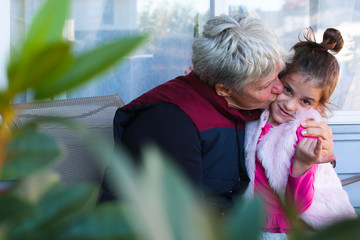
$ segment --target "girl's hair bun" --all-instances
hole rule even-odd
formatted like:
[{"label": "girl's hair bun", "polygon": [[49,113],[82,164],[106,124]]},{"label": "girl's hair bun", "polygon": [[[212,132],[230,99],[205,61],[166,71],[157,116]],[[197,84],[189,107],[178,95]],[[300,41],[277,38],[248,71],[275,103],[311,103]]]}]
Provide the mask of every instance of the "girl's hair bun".
[{"label": "girl's hair bun", "polygon": [[323,35],[323,40],[321,44],[324,48],[333,52],[336,53],[341,52],[339,51],[343,48],[344,42],[341,33],[337,29],[331,28],[327,28]]}]

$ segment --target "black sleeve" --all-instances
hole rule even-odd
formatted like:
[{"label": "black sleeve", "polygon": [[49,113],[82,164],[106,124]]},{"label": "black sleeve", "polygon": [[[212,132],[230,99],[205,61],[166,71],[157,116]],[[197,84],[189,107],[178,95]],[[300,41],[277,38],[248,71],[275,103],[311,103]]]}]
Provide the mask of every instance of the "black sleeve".
[{"label": "black sleeve", "polygon": [[198,132],[192,121],[189,118],[181,109],[174,105],[169,103],[160,103],[149,108],[140,113],[124,130],[122,137],[122,144],[133,154],[135,159],[139,159],[142,148],[146,143],[150,142],[154,143],[160,147],[160,149],[170,156],[195,186],[197,188],[202,188],[202,162],[200,142]]},{"label": "black sleeve", "polygon": [[[114,138],[116,144],[122,144],[132,154],[135,161],[139,162],[141,154],[142,148],[145,144],[150,142],[154,143],[169,156],[188,178],[197,190],[200,197],[203,197],[202,184],[203,175],[202,168],[201,145],[197,130],[193,123],[185,113],[181,109],[174,105],[169,103],[159,103],[137,114],[130,124],[125,127],[120,138],[118,128],[114,125]],[[102,182],[101,191],[99,198],[99,202],[104,202],[117,199],[116,195],[112,189],[111,182],[107,177],[111,170],[107,167],[105,171],[105,175]],[[114,123],[119,122],[120,115],[115,115]]]}]

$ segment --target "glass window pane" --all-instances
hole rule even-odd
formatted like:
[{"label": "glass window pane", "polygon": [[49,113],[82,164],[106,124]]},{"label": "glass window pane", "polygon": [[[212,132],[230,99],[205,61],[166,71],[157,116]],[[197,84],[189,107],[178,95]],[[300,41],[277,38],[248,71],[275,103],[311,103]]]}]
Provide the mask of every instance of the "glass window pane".
[{"label": "glass window pane", "polygon": [[[209,18],[210,0],[193,1],[186,0],[72,0],[72,8],[64,32],[65,37],[72,41],[77,53],[106,42],[112,39],[136,33],[149,33],[148,41],[140,48],[125,59],[121,64],[114,67],[91,83],[86,86],[61,96],[69,98],[104,95],[118,93],[126,104],[136,97],[155,86],[184,73],[191,64],[191,44],[197,24],[202,24]],[[11,11],[11,42],[15,43],[23,35],[36,11],[43,1],[39,0],[12,0]],[[32,97],[26,96],[27,101]]]},{"label": "glass window pane", "polygon": [[341,73],[338,85],[331,100],[335,104],[334,109],[349,110],[360,110],[360,0],[345,0],[341,1],[331,0],[312,0],[308,1],[302,0],[275,0],[271,1],[253,0],[227,0],[229,14],[233,14],[245,12],[255,12],[276,31],[285,47],[288,49],[298,40],[299,33],[305,28],[312,26],[316,33],[318,43],[322,41],[322,35],[325,30],[330,27],[339,29],[343,36],[345,43],[344,47],[337,56],[341,65]]}]

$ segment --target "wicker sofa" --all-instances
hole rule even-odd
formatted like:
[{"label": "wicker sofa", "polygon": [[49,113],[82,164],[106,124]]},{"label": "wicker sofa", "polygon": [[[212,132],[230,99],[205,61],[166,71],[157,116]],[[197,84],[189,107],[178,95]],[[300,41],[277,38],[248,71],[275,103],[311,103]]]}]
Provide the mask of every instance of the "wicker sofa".
[{"label": "wicker sofa", "polygon": [[[18,113],[14,121],[14,127],[20,127],[29,121],[39,117],[53,117],[55,116],[67,119],[75,120],[82,127],[86,128],[94,133],[93,137],[101,135],[113,143],[112,127],[115,111],[124,104],[118,94],[113,95],[90,97],[72,99],[27,103],[14,104],[13,107]],[[40,125],[40,131],[54,137],[62,143],[64,147],[65,153],[63,157],[50,166],[51,170],[57,172],[60,176],[63,183],[68,184],[79,182],[93,182],[100,183],[103,175],[104,167],[94,155],[89,146],[75,136],[73,131],[60,124],[47,124]]]}]

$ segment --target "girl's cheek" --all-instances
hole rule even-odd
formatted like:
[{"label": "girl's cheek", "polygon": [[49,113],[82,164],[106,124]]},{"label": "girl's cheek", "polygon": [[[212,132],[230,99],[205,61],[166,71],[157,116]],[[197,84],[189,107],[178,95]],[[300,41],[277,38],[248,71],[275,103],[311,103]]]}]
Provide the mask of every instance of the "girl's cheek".
[{"label": "girl's cheek", "polygon": [[312,107],[308,105],[306,106],[299,106],[300,104],[298,106],[296,111],[300,113],[302,113],[306,111]]},{"label": "girl's cheek", "polygon": [[277,101],[282,101],[286,99],[286,95],[283,93],[282,93],[277,96],[277,100],[275,101],[279,102]]}]

